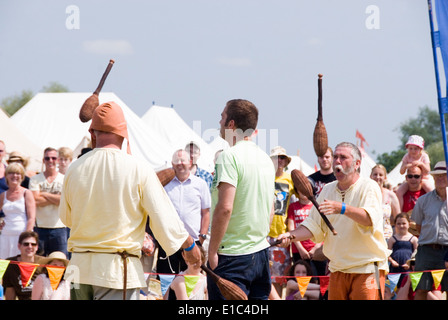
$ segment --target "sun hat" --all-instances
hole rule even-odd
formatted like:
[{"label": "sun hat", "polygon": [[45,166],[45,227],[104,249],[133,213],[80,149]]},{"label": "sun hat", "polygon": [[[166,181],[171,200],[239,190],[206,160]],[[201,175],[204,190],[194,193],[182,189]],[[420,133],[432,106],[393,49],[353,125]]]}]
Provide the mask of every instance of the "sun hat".
[{"label": "sun hat", "polygon": [[[90,134],[95,130],[113,133],[126,139],[127,141],[127,151],[130,155],[130,148],[127,127],[127,123],[124,116],[123,112],[121,108],[116,102],[110,101],[100,105],[95,109],[93,113],[92,120],[89,130]],[[96,142],[92,141],[93,148],[95,148],[95,143]]]},{"label": "sun hat", "polygon": [[429,172],[431,174],[445,174],[447,173],[446,168],[446,162],[444,161],[438,161],[434,167],[434,170]]},{"label": "sun hat", "polygon": [[12,151],[9,155],[7,162],[8,164],[19,161],[21,162],[24,168],[26,168],[28,164],[28,159],[22,155],[19,151]]},{"label": "sun hat", "polygon": [[46,265],[52,261],[55,260],[59,260],[63,262],[66,268],[69,262],[69,261],[64,253],[60,251],[54,251],[47,257],[39,259],[38,263],[41,265]]},{"label": "sun hat", "polygon": [[408,139],[408,140],[405,146],[407,149],[408,145],[413,145],[418,147],[422,149],[424,148],[424,140],[421,136],[415,135],[411,135]]},{"label": "sun hat", "polygon": [[288,165],[291,161],[291,157],[288,156],[285,149],[284,148],[280,146],[275,146],[271,151],[270,157],[286,156],[288,160]]}]

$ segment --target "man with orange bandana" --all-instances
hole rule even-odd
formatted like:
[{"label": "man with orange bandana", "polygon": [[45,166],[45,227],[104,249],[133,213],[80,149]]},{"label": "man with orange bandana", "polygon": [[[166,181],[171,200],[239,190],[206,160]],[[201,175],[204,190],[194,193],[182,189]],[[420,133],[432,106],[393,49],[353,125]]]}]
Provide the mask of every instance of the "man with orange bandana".
[{"label": "man with orange bandana", "polygon": [[[185,257],[190,263],[198,264],[200,260],[200,252],[193,239],[189,235],[156,175],[149,164],[130,155],[130,145],[127,130],[127,126],[122,109],[114,102],[107,102],[97,107],[94,111],[90,128],[93,150],[72,163],[65,176],[59,210],[60,218],[71,230],[68,247],[72,255],[65,277],[75,281],[71,293],[71,298],[75,300],[102,299],[106,300],[123,299],[139,299],[139,289],[146,285],[140,258],[146,223],[149,215],[151,229],[159,243],[168,254],[172,254],[181,248],[185,249]],[[121,150],[125,138],[127,142],[127,154]]]}]

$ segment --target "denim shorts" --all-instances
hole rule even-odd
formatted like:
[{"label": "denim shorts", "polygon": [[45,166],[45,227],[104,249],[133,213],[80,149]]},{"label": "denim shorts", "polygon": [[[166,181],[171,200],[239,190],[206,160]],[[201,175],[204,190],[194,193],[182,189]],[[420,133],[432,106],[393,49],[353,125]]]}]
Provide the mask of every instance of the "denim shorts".
[{"label": "denim shorts", "polygon": [[[222,255],[218,255],[218,266],[213,270],[217,275],[238,285],[247,295],[249,300],[267,300],[271,290],[271,279],[269,265],[269,258],[268,249],[263,250],[252,254],[234,256]],[[221,294],[218,287],[210,277],[207,277],[209,300],[224,300],[224,298]]]}]

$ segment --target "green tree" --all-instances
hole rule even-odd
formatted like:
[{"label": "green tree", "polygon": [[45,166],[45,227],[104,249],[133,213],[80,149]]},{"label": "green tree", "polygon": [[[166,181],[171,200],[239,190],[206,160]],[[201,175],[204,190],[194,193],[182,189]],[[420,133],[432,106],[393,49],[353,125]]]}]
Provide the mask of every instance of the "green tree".
[{"label": "green tree", "polygon": [[[33,98],[34,94],[32,90],[23,90],[20,94],[16,94],[2,99],[0,103],[1,108],[10,116],[14,114],[21,108],[29,101]],[[67,92],[69,91],[67,87],[57,82],[51,82],[47,85],[42,88],[41,92]]]},{"label": "green tree", "polygon": [[34,95],[34,93],[30,90],[24,90],[19,94],[18,94],[4,98],[1,102],[1,106],[4,111],[10,116],[11,116],[30,100],[31,100]]}]

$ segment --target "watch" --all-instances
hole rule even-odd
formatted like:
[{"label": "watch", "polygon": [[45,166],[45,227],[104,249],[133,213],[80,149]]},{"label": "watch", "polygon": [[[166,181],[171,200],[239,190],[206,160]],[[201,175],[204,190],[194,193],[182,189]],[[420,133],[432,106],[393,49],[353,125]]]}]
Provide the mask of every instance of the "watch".
[{"label": "watch", "polygon": [[202,237],[204,240],[207,239],[207,234],[199,234],[199,237]]}]

